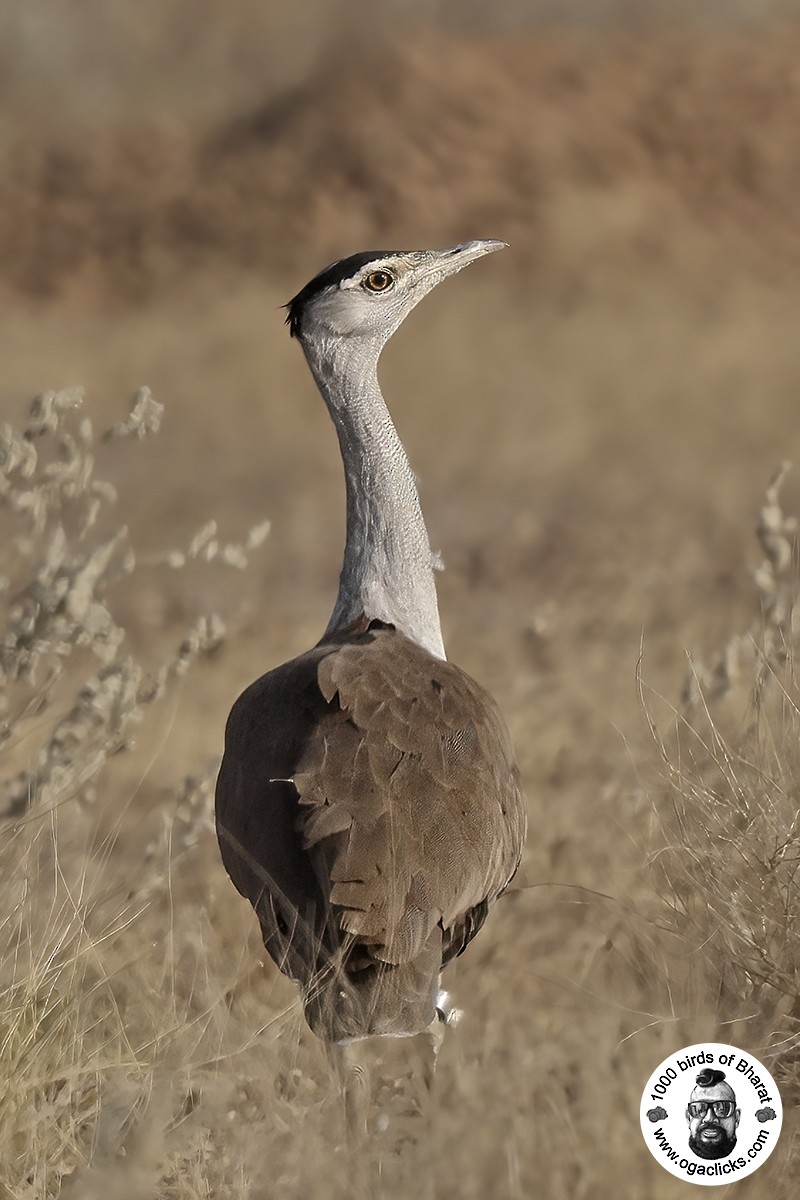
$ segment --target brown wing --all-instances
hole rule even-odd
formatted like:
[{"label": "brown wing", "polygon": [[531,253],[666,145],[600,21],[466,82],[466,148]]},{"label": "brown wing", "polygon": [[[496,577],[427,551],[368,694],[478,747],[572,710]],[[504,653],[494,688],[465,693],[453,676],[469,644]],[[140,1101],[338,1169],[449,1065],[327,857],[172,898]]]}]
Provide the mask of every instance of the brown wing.
[{"label": "brown wing", "polygon": [[[462,951],[517,868],[525,836],[525,809],[506,727],[492,698],[459,668],[435,658],[390,627],[373,627],[368,632],[321,646],[263,678],[244,693],[231,714],[218,790],[218,823],[224,861],[238,888],[250,898],[259,913],[267,947],[281,967],[308,989],[338,952],[354,973],[378,965],[382,981],[397,971],[414,973],[430,1021],[437,975],[443,963]],[[403,980],[392,981],[394,1004]]]}]

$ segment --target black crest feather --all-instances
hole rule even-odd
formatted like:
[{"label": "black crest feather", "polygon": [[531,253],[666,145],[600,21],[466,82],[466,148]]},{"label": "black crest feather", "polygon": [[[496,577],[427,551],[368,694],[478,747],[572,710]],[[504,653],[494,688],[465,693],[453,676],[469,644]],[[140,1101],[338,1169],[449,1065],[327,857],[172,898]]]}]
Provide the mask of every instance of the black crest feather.
[{"label": "black crest feather", "polygon": [[314,276],[285,306],[287,312],[286,323],[289,327],[291,337],[301,336],[303,315],[310,301],[326,289],[335,286],[354,275],[371,261],[385,258],[402,252],[390,250],[371,250],[360,252],[332,263]]}]

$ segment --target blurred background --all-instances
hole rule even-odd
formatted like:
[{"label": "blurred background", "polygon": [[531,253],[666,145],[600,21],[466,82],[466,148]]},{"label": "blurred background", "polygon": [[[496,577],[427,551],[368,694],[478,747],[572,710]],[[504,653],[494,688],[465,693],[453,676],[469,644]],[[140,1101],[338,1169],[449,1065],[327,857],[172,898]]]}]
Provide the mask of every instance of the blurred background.
[{"label": "blurred background", "polygon": [[[800,456],[800,136],[800,4],[791,0],[461,0],[279,4],[271,0],[82,0],[80,7],[5,0],[0,16],[0,417],[16,420],[39,390],[85,384],[85,412],[98,427],[123,418],[132,391],[146,383],[166,409],[163,430],[142,460],[109,449],[106,465],[137,549],[146,557],[183,543],[211,516],[231,540],[264,517],[271,533],[246,574],[156,578],[112,597],[133,646],[153,662],[199,609],[219,612],[231,636],[211,667],[201,667],[134,771],[140,815],[154,812],[185,774],[219,755],[228,707],[253,675],[310,646],[324,629],[335,594],[343,537],[344,494],[335,436],[279,307],[327,262],[361,249],[437,247],[476,237],[504,238],[511,246],[435,292],[392,340],[381,368],[384,392],[417,473],[433,546],[443,552],[440,604],[448,655],[493,690],[508,717],[531,805],[531,838],[520,891],[454,970],[454,996],[473,997],[442,1103],[456,1103],[481,1159],[490,1180],[502,1164],[505,1191],[487,1191],[480,1172],[441,1195],[532,1195],[530,1179],[546,1178],[546,1196],[601,1194],[613,1177],[615,1196],[684,1195],[646,1155],[636,1125],[639,1088],[660,1059],[754,1010],[686,982],[686,946],[641,948],[626,923],[651,910],[652,794],[661,787],[635,672],[641,660],[645,695],[667,721],[687,678],[687,653],[708,661],[757,613],[755,519],[766,484],[782,460]],[[249,911],[224,878],[210,835],[201,852],[191,901],[211,911],[221,968],[259,953]],[[792,1186],[788,1149],[740,1189]],[[610,1136],[602,1110],[581,1111],[581,1095],[604,1095],[595,1079],[611,1086],[620,1117]],[[293,991],[266,967],[271,1006],[290,1005]],[[775,1028],[758,1027],[742,1044],[765,1054]],[[783,493],[787,512],[800,510],[798,480],[789,474]],[[488,1095],[499,1123],[483,1126]],[[276,1153],[296,1163],[291,1137]],[[248,983],[258,1013],[260,978]]]}]

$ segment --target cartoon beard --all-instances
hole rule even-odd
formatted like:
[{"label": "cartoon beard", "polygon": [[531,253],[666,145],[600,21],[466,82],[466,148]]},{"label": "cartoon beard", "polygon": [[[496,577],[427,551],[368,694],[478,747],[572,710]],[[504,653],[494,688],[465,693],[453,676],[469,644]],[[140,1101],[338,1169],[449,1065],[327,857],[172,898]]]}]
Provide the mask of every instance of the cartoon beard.
[{"label": "cartoon beard", "polygon": [[[709,1123],[700,1127],[695,1135],[689,1137],[689,1147],[696,1156],[708,1160],[726,1157],[731,1153],[737,1143],[735,1133],[729,1136],[726,1130],[720,1125],[713,1123]],[[705,1133],[706,1137],[701,1136]]]}]

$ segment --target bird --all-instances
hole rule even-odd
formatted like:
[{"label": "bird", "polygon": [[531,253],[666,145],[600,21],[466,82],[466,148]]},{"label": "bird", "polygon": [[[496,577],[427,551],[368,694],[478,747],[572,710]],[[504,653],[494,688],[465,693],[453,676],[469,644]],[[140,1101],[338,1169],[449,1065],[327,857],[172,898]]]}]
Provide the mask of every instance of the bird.
[{"label": "bird", "polygon": [[287,305],[289,333],[298,341],[337,431],[346,484],[346,538],[338,592],[328,625],[316,646],[261,676],[239,696],[229,715],[216,791],[216,825],[222,860],[237,890],[253,904],[270,958],[299,986],[306,1023],[329,1046],[381,1036],[410,1037],[447,1018],[440,982],[442,969],[465,950],[516,873],[526,839],[527,810],[507,726],[491,694],[445,656],[435,584],[437,556],[432,552],[412,470],[382,395],[376,368],[383,348],[410,312],[439,283],[507,243],[478,239],[437,251],[364,251],[334,262],[310,280]]}]

